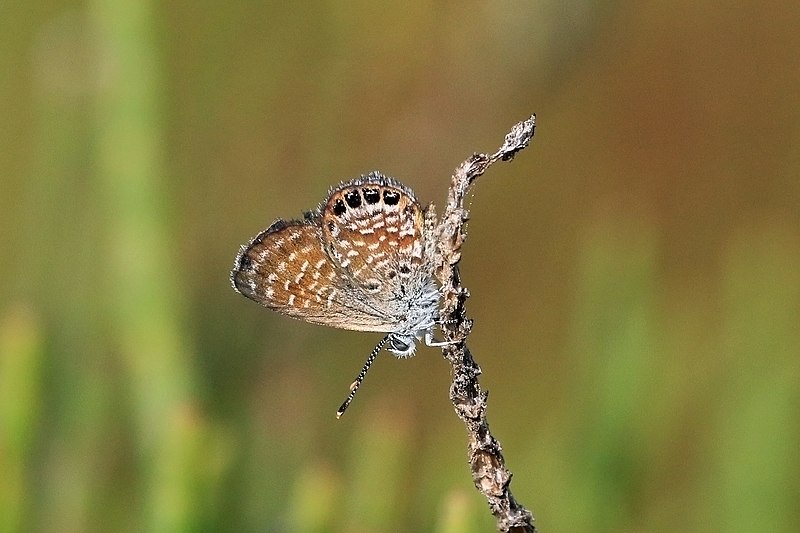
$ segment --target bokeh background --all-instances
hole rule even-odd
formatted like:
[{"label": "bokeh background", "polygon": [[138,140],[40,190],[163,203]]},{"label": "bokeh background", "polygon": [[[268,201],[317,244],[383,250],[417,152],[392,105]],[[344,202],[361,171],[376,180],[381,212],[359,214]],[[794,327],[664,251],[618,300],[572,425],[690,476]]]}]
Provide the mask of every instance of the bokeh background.
[{"label": "bokeh background", "polygon": [[541,531],[800,531],[800,12],[796,1],[677,2],[533,1],[487,2],[185,2],[32,0],[4,4],[0,26],[0,531],[492,531],[495,522],[469,479],[464,430],[448,401],[449,367],[436,349],[423,348],[409,361],[381,355],[344,419],[333,415],[378,335],[327,329],[272,314],[231,291],[227,276],[238,246],[278,217],[295,217],[324,199],[328,186],[377,168],[411,185],[421,199],[442,204],[452,169],[472,152],[494,150],[513,123],[538,113],[535,142],[511,163],[495,164],[476,186],[462,270],[475,327],[469,342],[490,392],[489,419],[514,476],[511,490],[536,516]]}]

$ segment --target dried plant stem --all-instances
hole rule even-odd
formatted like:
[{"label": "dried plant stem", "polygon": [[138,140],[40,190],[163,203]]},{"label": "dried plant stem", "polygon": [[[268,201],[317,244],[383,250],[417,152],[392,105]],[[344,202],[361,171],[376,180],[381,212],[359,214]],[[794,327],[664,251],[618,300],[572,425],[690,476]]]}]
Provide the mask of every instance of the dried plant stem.
[{"label": "dried plant stem", "polygon": [[481,371],[465,344],[473,322],[466,317],[464,305],[470,293],[461,284],[458,267],[462,246],[466,237],[465,226],[468,219],[468,212],[464,205],[464,200],[473,181],[497,160],[511,160],[517,152],[528,146],[535,130],[535,114],[528,119],[515,125],[505,138],[503,145],[492,155],[476,153],[461,164],[453,174],[446,207],[438,228],[437,275],[443,289],[442,329],[447,340],[456,342],[443,347],[443,354],[452,366],[452,380],[450,396],[457,414],[465,424],[469,435],[468,451],[470,465],[475,486],[486,498],[500,531],[535,532],[533,515],[515,500],[509,488],[512,474],[505,466],[501,445],[491,434],[485,415],[488,393],[482,390],[478,382]]}]

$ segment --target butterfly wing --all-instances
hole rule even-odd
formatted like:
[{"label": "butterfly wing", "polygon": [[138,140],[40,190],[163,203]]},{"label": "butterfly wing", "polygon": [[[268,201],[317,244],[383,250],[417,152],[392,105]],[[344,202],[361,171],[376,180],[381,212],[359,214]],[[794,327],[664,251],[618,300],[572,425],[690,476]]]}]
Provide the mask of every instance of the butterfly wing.
[{"label": "butterfly wing", "polygon": [[435,213],[423,211],[412,191],[395,180],[375,173],[343,184],[332,190],[321,210],[321,230],[328,255],[344,275],[360,288],[364,303],[370,307],[369,312],[385,317],[385,321],[392,326],[391,332],[407,336],[426,329],[433,323],[439,297],[432,274],[433,262]]},{"label": "butterfly wing", "polygon": [[430,266],[430,261],[425,260],[424,218],[422,209],[410,190],[393,180],[380,176],[369,175],[369,180],[356,180],[341,185],[332,191],[322,210],[322,233],[331,259],[376,301],[389,302],[402,299],[410,281],[430,278],[420,271]]},{"label": "butterfly wing", "polygon": [[390,330],[383,319],[359,297],[352,282],[330,258],[324,248],[318,218],[299,221],[277,221],[241,248],[231,273],[231,281],[235,290],[266,307],[291,317],[317,324],[352,330],[385,332]]}]

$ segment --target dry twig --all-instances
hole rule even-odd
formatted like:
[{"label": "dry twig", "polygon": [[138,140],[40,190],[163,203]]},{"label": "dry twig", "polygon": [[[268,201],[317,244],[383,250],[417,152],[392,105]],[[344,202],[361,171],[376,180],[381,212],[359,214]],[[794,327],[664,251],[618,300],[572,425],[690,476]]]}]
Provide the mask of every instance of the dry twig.
[{"label": "dry twig", "polygon": [[501,445],[490,432],[486,418],[488,393],[482,390],[478,382],[481,371],[465,344],[473,322],[465,316],[465,303],[470,293],[461,283],[458,267],[462,246],[466,237],[465,228],[468,216],[464,201],[471,185],[489,166],[499,160],[511,160],[517,152],[527,147],[534,134],[535,120],[534,116],[515,125],[505,138],[503,145],[492,155],[476,153],[461,164],[453,174],[446,207],[438,228],[437,276],[443,290],[443,306],[441,316],[443,332],[448,341],[458,341],[443,347],[443,354],[452,366],[452,380],[450,396],[457,414],[465,424],[469,435],[468,452],[470,465],[475,486],[487,499],[500,531],[535,532],[533,515],[515,500],[509,488],[512,474],[505,466]]}]

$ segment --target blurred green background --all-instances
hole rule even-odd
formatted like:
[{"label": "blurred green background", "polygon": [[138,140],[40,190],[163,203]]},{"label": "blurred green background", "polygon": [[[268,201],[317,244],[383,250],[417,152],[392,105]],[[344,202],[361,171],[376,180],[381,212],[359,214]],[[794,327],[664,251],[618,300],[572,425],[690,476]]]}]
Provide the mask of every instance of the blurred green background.
[{"label": "blurred green background", "polygon": [[489,420],[514,475],[512,491],[536,516],[541,531],[800,531],[800,162],[800,11],[795,0],[768,3],[519,1],[503,2],[175,2],[36,0],[3,4],[0,39],[0,531],[493,531],[494,522],[467,471],[465,431],[448,402],[449,367],[436,349],[424,348],[410,361],[381,355],[347,415],[337,423],[333,414],[379,335],[315,327],[271,313],[233,292],[227,278],[237,247],[278,217],[295,217],[324,199],[328,186],[377,168],[411,185],[423,201],[443,202],[452,169],[474,151],[494,151],[511,125],[536,111],[539,123],[534,143],[511,163],[494,165],[476,186],[462,270],[475,325],[470,344],[490,393]]}]

